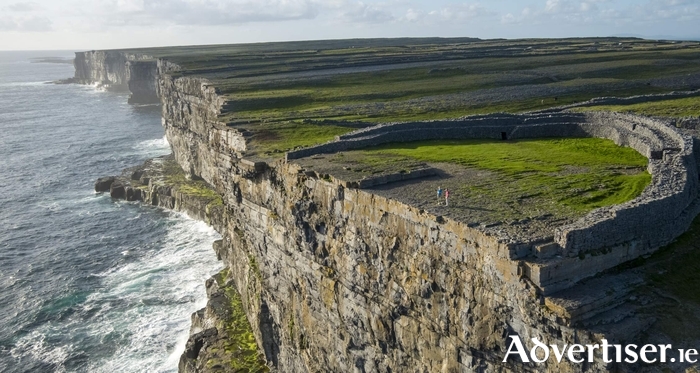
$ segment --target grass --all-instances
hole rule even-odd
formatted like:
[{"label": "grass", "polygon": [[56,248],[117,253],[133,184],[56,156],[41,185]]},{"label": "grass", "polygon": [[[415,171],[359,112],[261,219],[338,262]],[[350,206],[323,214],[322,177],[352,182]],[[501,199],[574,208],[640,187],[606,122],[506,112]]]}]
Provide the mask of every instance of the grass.
[{"label": "grass", "polygon": [[[369,123],[449,118],[496,111],[517,112],[544,108],[581,101],[604,95],[628,96],[637,94],[661,92],[665,90],[637,82],[640,77],[602,79],[595,74],[610,75],[603,65],[600,71],[587,72],[590,78],[583,78],[577,73],[564,71],[558,72],[556,67],[552,67],[554,78],[528,72],[515,65],[503,65],[504,71],[490,71],[480,72],[457,68],[448,73],[431,73],[434,69],[429,68],[397,70],[336,76],[320,79],[308,79],[301,81],[277,82],[271,87],[268,83],[248,86],[238,83],[235,94],[225,95],[235,109],[225,114],[221,119],[236,124],[255,122],[269,122],[305,119],[327,119]],[[517,97],[463,99],[460,95],[476,93],[491,89],[524,87],[519,92],[531,90],[532,94],[518,93]],[[486,61],[478,61],[471,64],[483,64],[486,70]],[[625,67],[633,72],[638,66]],[[532,87],[548,89],[536,92]],[[544,93],[555,89],[559,94]],[[583,69],[584,64],[574,66]]]},{"label": "grass", "polygon": [[366,165],[376,167],[377,163],[394,164],[404,162],[408,159],[426,162],[448,163],[493,172],[496,176],[496,180],[473,181],[460,192],[467,195],[477,194],[504,201],[535,196],[553,201],[562,207],[580,212],[588,211],[595,208],[622,203],[637,197],[651,181],[651,175],[646,172],[647,159],[633,149],[620,147],[609,140],[590,138],[574,139],[549,139],[504,141],[480,140],[438,141],[392,144],[363,150]]},{"label": "grass", "polygon": [[[417,39],[364,39],[137,49],[130,51],[168,59],[183,67],[176,76],[198,76],[208,79],[227,102],[218,119],[253,134],[249,149],[258,154],[274,155],[296,147],[321,143],[349,130],[345,125],[364,126],[383,122],[440,119],[495,112],[522,112],[578,102],[601,96],[626,96],[696,88],[686,75],[700,73],[700,42],[677,43],[629,38],[587,38],[498,40],[421,38]],[[666,85],[652,84],[656,79],[670,78]]]},{"label": "grass", "polygon": [[255,151],[260,154],[281,156],[283,152],[291,150],[298,147],[303,147],[326,142],[332,140],[338,135],[344,134],[357,129],[349,126],[341,126],[329,124],[319,124],[299,123],[292,122],[290,123],[279,123],[267,126],[261,129],[254,131],[254,136],[247,141],[254,147]]},{"label": "grass", "polygon": [[174,159],[169,159],[164,161],[162,166],[165,184],[175,187],[180,192],[184,194],[210,200],[212,206],[224,204],[220,195],[215,191],[205,182],[201,180],[196,180],[188,179],[184,172]]},{"label": "grass", "polygon": [[230,365],[234,372],[270,372],[261,353],[260,353],[250,325],[246,316],[240,296],[237,291],[228,280],[229,271],[223,271],[217,276],[217,280],[223,289],[230,304],[231,309],[231,313],[224,328],[228,336],[224,348],[227,357],[230,358]]},{"label": "grass", "polygon": [[670,99],[663,100],[627,105],[603,105],[578,108],[572,109],[577,112],[594,111],[607,111],[626,112],[645,115],[671,117],[700,117],[700,97],[688,97],[690,98]]},{"label": "grass", "polygon": [[221,196],[217,196],[217,197],[207,204],[207,208],[210,209],[212,208],[223,207],[223,198],[222,200]]}]

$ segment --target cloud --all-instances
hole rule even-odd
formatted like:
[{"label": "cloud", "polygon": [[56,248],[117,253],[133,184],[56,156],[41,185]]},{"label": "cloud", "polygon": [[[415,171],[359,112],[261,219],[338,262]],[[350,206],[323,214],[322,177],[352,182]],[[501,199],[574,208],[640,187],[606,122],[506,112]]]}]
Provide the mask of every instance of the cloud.
[{"label": "cloud", "polygon": [[115,5],[118,12],[124,12],[129,13],[136,12],[140,12],[145,10],[145,5],[144,0],[118,0]]},{"label": "cloud", "polygon": [[315,18],[318,14],[318,8],[314,2],[307,0],[268,0],[224,1],[219,2],[190,0],[178,0],[165,2],[150,0],[145,0],[145,12],[152,17],[182,25],[214,25],[239,24],[257,22],[267,22],[309,19]]},{"label": "cloud", "polygon": [[[482,37],[536,35],[547,35],[621,33],[644,33],[647,29],[656,34],[686,34],[693,32],[692,23],[700,20],[700,0],[533,0],[526,2],[511,0],[486,1],[482,0],[435,0],[431,1],[405,0],[98,0],[0,0],[0,31],[48,31],[71,32],[80,34],[106,32],[113,39],[118,39],[114,31],[129,28],[142,32],[170,34],[197,32],[206,35],[217,27],[221,30],[228,26],[242,26],[247,30],[266,30],[255,37],[231,36],[231,40],[264,39],[286,39],[300,35],[316,37],[313,30],[326,29],[326,33],[335,37],[365,35],[425,34],[452,35],[457,32],[477,34]],[[372,25],[359,33],[352,25]]]},{"label": "cloud", "polygon": [[349,4],[348,9],[343,11],[340,18],[351,23],[369,23],[371,24],[389,22],[396,20],[392,13],[375,5],[366,4],[362,2],[353,3]]},{"label": "cloud", "polygon": [[4,16],[0,18],[0,31],[29,32],[47,32],[52,30],[52,22],[48,18],[39,16],[21,17],[16,17]]},{"label": "cloud", "polygon": [[663,1],[650,1],[642,5],[638,6],[634,9],[634,14],[635,18],[651,23],[656,23],[669,20],[684,21],[700,21],[700,5],[697,1],[679,0],[665,0]]},{"label": "cloud", "polygon": [[47,32],[53,29],[51,20],[45,17],[29,17],[20,21],[19,26],[19,31],[30,32]]},{"label": "cloud", "polygon": [[426,11],[410,8],[406,12],[399,20],[405,22],[420,22],[431,25],[452,24],[460,24],[467,21],[483,17],[489,17],[496,16],[497,14],[478,3],[463,3],[442,7],[442,8]]},{"label": "cloud", "polygon": [[[501,17],[501,23],[506,24],[542,24],[566,22],[568,24],[592,24],[609,23],[617,17],[620,21],[625,18],[622,13],[611,7],[606,5],[613,2],[610,0],[547,0],[542,3],[542,8],[534,8],[527,7],[522,9],[521,13],[509,13]],[[674,1],[684,1],[682,0],[671,0]]]},{"label": "cloud", "polygon": [[443,21],[463,21],[473,19],[478,17],[495,15],[496,14],[486,8],[479,3],[465,3],[463,4],[453,5],[440,9],[439,11],[431,12],[432,15],[438,15]]},{"label": "cloud", "polygon": [[402,19],[409,22],[416,22],[424,18],[426,14],[422,11],[409,8],[406,12],[406,13]]},{"label": "cloud", "polygon": [[50,19],[42,15],[41,8],[36,2],[17,2],[6,6],[2,8],[3,12],[0,15],[0,31],[23,32],[47,32],[53,30],[53,24]]},{"label": "cloud", "polygon": [[17,3],[11,4],[6,7],[6,9],[12,12],[28,12],[33,11],[39,9],[39,7],[36,3],[32,2],[19,2]]},{"label": "cloud", "polygon": [[666,0],[665,3],[670,6],[684,5],[694,3],[690,0]]},{"label": "cloud", "polygon": [[518,16],[510,13],[502,17],[502,23],[543,23],[555,21],[564,21],[576,24],[598,24],[621,25],[634,24],[638,26],[642,25],[672,21],[700,21],[700,3],[695,0],[653,0],[640,4],[634,4],[626,6],[623,2],[608,0],[545,0],[541,8]]},{"label": "cloud", "polygon": [[104,2],[96,2],[81,0],[73,4],[73,9],[78,9],[76,16],[88,21],[93,29],[101,29],[111,26],[123,26],[128,25],[145,26],[182,25],[189,26],[236,25],[259,22],[272,22],[309,19],[315,19],[319,12],[319,3],[314,0],[169,0],[111,0]]},{"label": "cloud", "polygon": [[518,23],[518,19],[511,13],[507,13],[501,17],[501,23],[506,24],[513,24]]}]

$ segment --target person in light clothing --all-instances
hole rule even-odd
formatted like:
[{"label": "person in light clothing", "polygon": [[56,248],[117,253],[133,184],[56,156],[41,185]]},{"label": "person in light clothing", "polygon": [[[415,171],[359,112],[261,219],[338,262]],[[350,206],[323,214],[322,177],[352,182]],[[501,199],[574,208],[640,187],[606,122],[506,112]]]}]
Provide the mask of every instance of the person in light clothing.
[{"label": "person in light clothing", "polygon": [[445,189],[444,196],[445,194],[445,205],[448,206],[449,196],[450,194],[449,189]]},{"label": "person in light clothing", "polygon": [[440,204],[441,199],[443,195],[443,191],[441,187],[439,186],[437,190],[438,205],[439,204]]}]

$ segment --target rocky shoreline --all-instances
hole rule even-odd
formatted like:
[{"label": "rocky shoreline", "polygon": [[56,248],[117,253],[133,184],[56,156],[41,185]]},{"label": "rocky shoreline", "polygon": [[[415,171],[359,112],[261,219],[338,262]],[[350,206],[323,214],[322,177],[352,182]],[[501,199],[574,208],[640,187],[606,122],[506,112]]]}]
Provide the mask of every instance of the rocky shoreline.
[{"label": "rocky shoreline", "polygon": [[[608,274],[591,282],[582,282],[562,293],[547,295],[525,273],[525,261],[512,255],[525,247],[509,245],[488,232],[375,193],[344,184],[292,162],[247,159],[247,134],[220,119],[226,100],[212,83],[198,75],[178,73],[178,66],[160,58],[156,63],[143,58],[150,67],[157,66],[156,82],[146,82],[143,87],[155,86],[162,103],[163,125],[175,158],[147,162],[142,168],[128,169],[118,177],[98,180],[96,188],[113,196],[181,211],[211,224],[224,238],[213,246],[227,269],[207,283],[210,304],[193,316],[192,336],[181,361],[180,371],[195,372],[236,371],[234,356],[263,356],[270,370],[289,372],[343,371],[445,371],[519,371],[566,372],[617,370],[628,371],[627,366],[596,362],[588,367],[571,363],[534,365],[502,360],[511,334],[525,339],[536,337],[548,344],[586,343],[598,341],[603,337],[616,341],[633,339],[645,333],[665,313],[649,311],[649,303],[630,303],[627,299],[638,298],[648,281],[640,275],[632,280]],[[77,55],[76,78],[131,86],[126,70],[129,54],[118,55],[97,51]],[[247,321],[250,332],[235,333],[243,343],[231,348],[236,322]],[[568,259],[583,268],[583,259],[574,256]],[[605,260],[608,252],[595,254],[595,260]]]},{"label": "rocky shoreline", "polygon": [[[205,307],[192,314],[190,336],[179,363],[179,372],[187,373],[204,372],[269,372],[264,356],[258,349],[253,333],[244,313],[239,293],[230,277],[229,269],[226,268],[206,281],[206,288],[208,300]],[[123,170],[120,175],[100,178],[95,182],[95,192],[108,193],[112,198],[139,202],[175,211],[183,212],[195,219],[205,222],[221,232],[225,223],[224,207],[220,196],[203,181],[189,180],[174,160],[173,155],[149,159],[144,164]],[[220,261],[224,240],[214,241],[213,248]]]}]

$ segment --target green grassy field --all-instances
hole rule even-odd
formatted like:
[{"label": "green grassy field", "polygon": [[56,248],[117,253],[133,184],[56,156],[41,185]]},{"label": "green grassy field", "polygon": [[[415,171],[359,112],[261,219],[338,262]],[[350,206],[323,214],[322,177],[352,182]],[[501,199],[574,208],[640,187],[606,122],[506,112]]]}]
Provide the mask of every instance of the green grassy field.
[{"label": "green grassy field", "polygon": [[426,162],[450,163],[491,172],[496,176],[482,180],[471,180],[463,186],[462,195],[479,195],[502,201],[513,201],[517,199],[537,197],[543,201],[554,202],[564,209],[579,212],[586,212],[598,207],[622,203],[637,197],[651,181],[651,175],[646,172],[647,159],[633,149],[620,147],[609,140],[590,138],[575,139],[559,139],[521,140],[508,142],[487,140],[436,141],[390,144],[361,151],[366,158],[360,162],[376,168],[378,164],[400,164],[408,159]]},{"label": "green grassy field", "polygon": [[130,51],[168,59],[183,67],[178,76],[198,76],[208,79],[228,102],[219,120],[254,133],[249,143],[252,152],[262,155],[325,141],[344,131],[347,125],[366,126],[380,122],[438,119],[493,112],[523,112],[578,102],[601,96],[627,96],[697,88],[689,77],[700,73],[700,43],[659,41],[630,38],[580,38],[560,39],[482,40],[470,38],[364,39],[138,49]]},{"label": "green grassy field", "polygon": [[260,154],[270,157],[281,157],[285,151],[291,150],[297,147],[304,147],[326,142],[334,139],[335,136],[347,133],[357,129],[356,127],[334,125],[330,124],[318,125],[303,123],[287,122],[289,123],[277,123],[266,125],[262,125],[248,141],[256,145],[255,150]]},{"label": "green grassy field", "polygon": [[[700,72],[697,65],[700,54],[697,50],[683,50],[664,53],[649,52],[603,53],[596,56],[573,54],[561,56],[522,56],[515,58],[478,58],[461,61],[435,63],[439,68],[428,66],[424,67],[346,74],[316,78],[265,81],[237,82],[233,85],[221,84],[220,89],[237,110],[223,115],[230,123],[242,123],[250,121],[280,121],[306,119],[332,119],[348,121],[378,122],[445,118],[500,110],[513,112],[532,110],[581,101],[604,95],[628,96],[638,94],[664,92],[663,88],[647,84],[647,79]],[[489,97],[474,94],[500,89],[515,97]],[[662,66],[663,59],[676,59],[672,65]],[[473,100],[460,99],[460,94],[465,97],[476,96]],[[685,59],[687,52],[692,52],[693,59]]]}]

